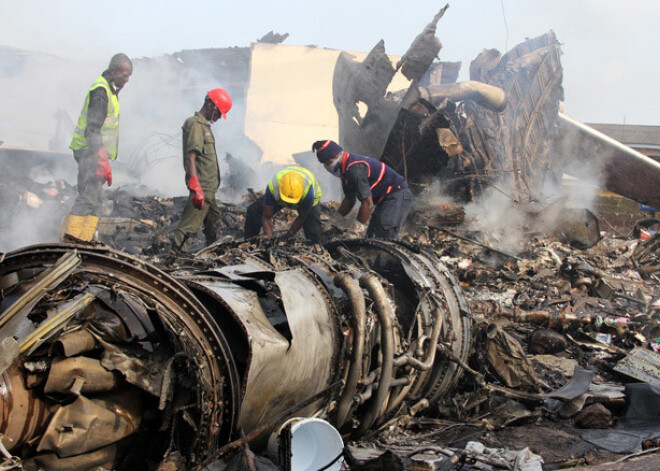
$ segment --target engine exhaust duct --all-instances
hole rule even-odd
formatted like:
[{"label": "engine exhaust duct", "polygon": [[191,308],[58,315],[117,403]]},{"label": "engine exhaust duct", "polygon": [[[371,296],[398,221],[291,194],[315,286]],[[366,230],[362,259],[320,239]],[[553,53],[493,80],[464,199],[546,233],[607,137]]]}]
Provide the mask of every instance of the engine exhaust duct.
[{"label": "engine exhaust duct", "polygon": [[[455,279],[431,253],[401,243],[370,240],[346,240],[321,247],[298,243],[277,247],[260,242],[220,245],[198,257],[193,265],[168,273],[146,262],[103,247],[62,244],[32,246],[7,254],[0,264],[0,333],[3,339],[13,338],[21,345],[29,338],[29,348],[16,348],[4,341],[1,348],[11,358],[2,376],[2,414],[0,424],[3,446],[13,455],[48,469],[99,462],[117,469],[132,469],[172,459],[176,451],[183,459],[183,468],[194,469],[239,437],[255,433],[254,446],[264,445],[269,431],[259,434],[265,424],[288,413],[326,418],[345,436],[358,437],[393,417],[399,411],[425,400],[432,404],[450,391],[461,375],[461,368],[442,354],[439,345],[450,347],[452,355],[465,362],[470,345],[470,316]],[[55,417],[76,417],[80,423],[76,430],[84,438],[118,418],[113,414],[96,414],[97,420],[89,424],[83,411],[92,406],[120,413],[124,434],[95,434],[89,445],[58,447],[70,433]],[[29,415],[15,409],[17,404],[39,413]],[[135,399],[124,407],[126,397]]]}]

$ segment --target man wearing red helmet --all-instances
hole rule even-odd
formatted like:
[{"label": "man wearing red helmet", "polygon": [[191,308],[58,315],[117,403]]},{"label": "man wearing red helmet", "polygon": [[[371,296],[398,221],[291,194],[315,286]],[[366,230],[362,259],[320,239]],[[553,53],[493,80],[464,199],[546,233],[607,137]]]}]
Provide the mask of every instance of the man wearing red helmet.
[{"label": "man wearing red helmet", "polygon": [[215,140],[210,125],[221,117],[225,118],[232,105],[231,96],[223,89],[217,88],[208,92],[203,105],[199,112],[186,120],[182,128],[183,132],[183,160],[186,185],[190,192],[189,197],[180,222],[173,235],[173,250],[184,252],[189,250],[202,224],[207,246],[211,244],[217,239],[217,231],[220,219],[219,209],[215,199],[215,195],[220,185],[220,173],[215,146]]}]

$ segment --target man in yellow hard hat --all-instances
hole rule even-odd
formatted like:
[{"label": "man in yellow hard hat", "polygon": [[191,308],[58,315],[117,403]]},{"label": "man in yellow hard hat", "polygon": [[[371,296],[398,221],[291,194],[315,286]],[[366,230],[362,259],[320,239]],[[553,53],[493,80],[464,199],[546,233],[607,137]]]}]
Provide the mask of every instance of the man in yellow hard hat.
[{"label": "man in yellow hard hat", "polygon": [[307,239],[314,243],[318,242],[321,234],[320,209],[319,203],[322,195],[321,189],[314,175],[306,168],[295,166],[290,166],[280,171],[272,177],[266,188],[265,193],[248,207],[245,222],[244,235],[246,239],[258,235],[262,227],[267,238],[273,238],[273,215],[285,207],[297,210],[298,215],[284,237],[289,238],[295,235],[302,227]]}]

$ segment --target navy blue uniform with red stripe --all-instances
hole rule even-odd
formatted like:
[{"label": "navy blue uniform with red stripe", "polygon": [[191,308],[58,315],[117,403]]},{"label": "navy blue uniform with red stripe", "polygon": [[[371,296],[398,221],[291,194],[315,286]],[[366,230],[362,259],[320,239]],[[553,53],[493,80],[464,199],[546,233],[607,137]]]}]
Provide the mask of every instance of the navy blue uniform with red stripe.
[{"label": "navy blue uniform with red stripe", "polygon": [[341,168],[341,176],[344,193],[348,196],[355,196],[361,201],[371,195],[375,207],[371,216],[367,236],[393,239],[398,238],[399,231],[409,212],[412,205],[413,198],[408,186],[403,177],[385,164],[373,158],[345,152],[342,157]]}]

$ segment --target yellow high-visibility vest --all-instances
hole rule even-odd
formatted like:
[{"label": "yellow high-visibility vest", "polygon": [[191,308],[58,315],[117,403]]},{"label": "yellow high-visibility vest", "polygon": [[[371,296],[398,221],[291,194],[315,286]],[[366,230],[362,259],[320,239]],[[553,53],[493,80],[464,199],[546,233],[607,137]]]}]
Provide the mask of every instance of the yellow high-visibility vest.
[{"label": "yellow high-visibility vest", "polygon": [[109,159],[115,160],[117,156],[118,142],[119,106],[118,98],[116,94],[112,92],[110,85],[106,79],[101,75],[94,82],[91,86],[86,96],[84,104],[75,129],[70,147],[73,150],[81,150],[87,148],[87,142],[85,136],[89,104],[90,93],[94,90],[100,87],[104,88],[108,97],[108,107],[105,119],[101,128],[101,132],[102,144],[106,149]]},{"label": "yellow high-visibility vest", "polygon": [[[277,202],[282,205],[294,209],[298,209],[311,189],[314,191],[314,199],[313,206],[317,205],[321,198],[322,194],[320,186],[311,171],[305,168],[297,166],[291,166],[282,170],[272,177],[268,185],[269,190]],[[279,191],[280,181],[284,174],[288,173],[290,171],[296,171],[302,175],[304,182],[304,190],[301,198],[299,202],[295,204],[287,203],[281,200]]]}]

